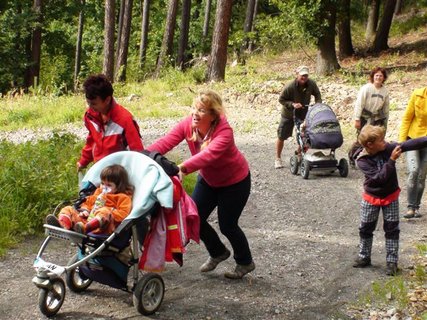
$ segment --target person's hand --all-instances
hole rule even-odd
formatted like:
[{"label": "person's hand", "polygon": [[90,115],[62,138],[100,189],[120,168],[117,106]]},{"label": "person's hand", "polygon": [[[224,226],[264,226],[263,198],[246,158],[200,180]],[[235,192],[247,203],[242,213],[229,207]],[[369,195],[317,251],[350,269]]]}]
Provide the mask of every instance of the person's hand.
[{"label": "person's hand", "polygon": [[77,169],[77,171],[81,171],[85,169],[86,167],[87,166],[83,166],[78,162],[76,163]]},{"label": "person's hand", "polygon": [[391,159],[394,161],[396,161],[400,156],[402,152],[400,145],[397,145],[393,150],[391,155],[390,158]]},{"label": "person's hand", "polygon": [[79,212],[79,216],[85,219],[87,219],[89,215],[89,214],[88,210],[84,209]]},{"label": "person's hand", "polygon": [[361,127],[361,121],[359,120],[355,120],[354,125],[354,126],[356,129],[360,129]]},{"label": "person's hand", "polygon": [[184,176],[185,176],[187,171],[184,165],[183,164],[179,164],[178,167],[179,169],[178,176],[181,182],[182,181],[183,181]]},{"label": "person's hand", "polygon": [[293,103],[293,107],[296,109],[304,108],[302,107],[304,106],[300,103]]}]

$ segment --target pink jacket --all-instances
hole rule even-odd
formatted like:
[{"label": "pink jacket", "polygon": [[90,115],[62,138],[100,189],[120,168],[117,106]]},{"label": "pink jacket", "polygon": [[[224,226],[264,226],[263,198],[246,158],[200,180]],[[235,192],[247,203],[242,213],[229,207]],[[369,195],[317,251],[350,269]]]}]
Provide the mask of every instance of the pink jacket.
[{"label": "pink jacket", "polygon": [[225,117],[221,116],[220,120],[213,133],[209,145],[200,151],[200,142],[190,140],[193,132],[191,127],[192,117],[188,116],[178,123],[168,134],[156,141],[146,149],[150,151],[157,151],[164,154],[172,149],[185,139],[189,147],[192,156],[182,164],[186,167],[188,174],[200,170],[200,174],[209,185],[213,187],[222,187],[231,185],[239,182],[247,176],[249,171],[248,163],[236,146],[234,140],[233,131]]}]

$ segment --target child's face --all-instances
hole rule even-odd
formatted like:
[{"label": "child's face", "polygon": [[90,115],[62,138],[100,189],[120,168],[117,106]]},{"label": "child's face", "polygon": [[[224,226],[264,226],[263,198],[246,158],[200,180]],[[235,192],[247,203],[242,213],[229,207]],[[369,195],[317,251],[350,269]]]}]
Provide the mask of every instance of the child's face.
[{"label": "child's face", "polygon": [[371,154],[375,154],[384,150],[385,150],[386,146],[386,143],[384,137],[379,137],[381,138],[377,138],[374,142],[368,142],[367,147],[369,153]]},{"label": "child's face", "polygon": [[101,188],[108,188],[110,191],[107,193],[114,193],[112,194],[116,193],[117,189],[117,187],[115,183],[107,181],[106,182],[105,180],[101,182]]}]

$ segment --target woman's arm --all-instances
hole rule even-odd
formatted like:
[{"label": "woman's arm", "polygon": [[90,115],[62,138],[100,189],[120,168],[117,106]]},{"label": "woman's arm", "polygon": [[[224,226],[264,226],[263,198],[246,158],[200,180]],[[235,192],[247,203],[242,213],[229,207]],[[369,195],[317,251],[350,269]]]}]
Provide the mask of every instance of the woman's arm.
[{"label": "woman's arm", "polygon": [[415,104],[416,96],[414,91],[411,96],[410,100],[402,118],[399,134],[399,142],[402,142],[407,140],[410,125],[415,115]]},{"label": "woman's arm", "polygon": [[145,149],[151,152],[152,151],[156,151],[163,155],[170,151],[186,138],[186,131],[187,133],[186,126],[190,127],[191,123],[191,118],[188,117],[182,120],[169,131],[166,135],[161,138],[157,140],[152,144]]}]

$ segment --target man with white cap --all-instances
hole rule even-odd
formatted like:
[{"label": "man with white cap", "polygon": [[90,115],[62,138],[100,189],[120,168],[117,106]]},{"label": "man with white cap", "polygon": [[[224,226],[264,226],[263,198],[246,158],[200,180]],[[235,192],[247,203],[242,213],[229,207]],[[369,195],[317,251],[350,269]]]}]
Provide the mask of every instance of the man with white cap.
[{"label": "man with white cap", "polygon": [[276,142],[276,152],[275,167],[276,169],[283,168],[283,164],[281,159],[281,155],[284,145],[284,141],[288,138],[292,136],[294,126],[293,115],[293,109],[301,109],[299,116],[303,121],[308,109],[303,107],[310,104],[311,96],[314,96],[315,103],[322,103],[321,95],[316,82],[308,78],[309,70],[307,66],[299,66],[296,70],[296,79],[286,85],[279,97],[279,101],[282,105],[281,116],[281,120],[278,129],[278,138]]}]

